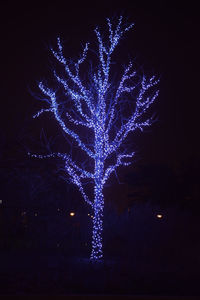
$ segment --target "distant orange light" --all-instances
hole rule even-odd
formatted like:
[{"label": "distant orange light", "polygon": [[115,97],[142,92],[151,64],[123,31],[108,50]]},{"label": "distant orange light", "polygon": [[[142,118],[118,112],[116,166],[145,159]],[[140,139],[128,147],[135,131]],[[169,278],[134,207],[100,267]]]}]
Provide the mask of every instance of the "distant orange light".
[{"label": "distant orange light", "polygon": [[74,212],[70,212],[70,216],[74,216],[76,214]]},{"label": "distant orange light", "polygon": [[163,216],[162,214],[157,214],[156,217],[160,219],[164,217]]}]

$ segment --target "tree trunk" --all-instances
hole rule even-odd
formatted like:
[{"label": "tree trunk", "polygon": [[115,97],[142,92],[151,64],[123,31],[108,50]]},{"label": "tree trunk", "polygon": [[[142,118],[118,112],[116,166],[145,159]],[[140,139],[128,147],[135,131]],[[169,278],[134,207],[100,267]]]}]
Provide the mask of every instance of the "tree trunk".
[{"label": "tree trunk", "polygon": [[102,259],[103,257],[102,241],[103,221],[103,214],[104,200],[103,196],[102,189],[100,186],[96,186],[95,189],[95,196],[94,207],[93,224],[92,243],[92,250],[91,254],[90,259],[94,261],[98,261]]},{"label": "tree trunk", "polygon": [[95,134],[95,162],[94,179],[95,183],[94,190],[93,223],[92,244],[92,250],[91,254],[90,259],[94,261],[97,261],[103,258],[102,242],[103,220],[104,197],[103,196],[103,182],[104,160],[104,127],[101,121],[101,119],[99,119],[99,123],[97,127],[97,130]]}]

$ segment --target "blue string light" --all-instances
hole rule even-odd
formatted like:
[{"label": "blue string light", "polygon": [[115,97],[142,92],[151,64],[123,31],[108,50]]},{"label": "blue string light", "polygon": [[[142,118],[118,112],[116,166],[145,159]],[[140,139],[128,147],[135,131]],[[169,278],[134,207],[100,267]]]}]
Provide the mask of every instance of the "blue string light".
[{"label": "blue string light", "polygon": [[[57,39],[57,50],[51,49],[53,55],[63,68],[64,76],[59,76],[54,70],[53,74],[57,85],[57,89],[50,88],[41,81],[38,86],[44,96],[44,100],[48,103],[48,108],[43,108],[32,117],[35,118],[46,112],[51,113],[64,132],[74,140],[77,144],[94,162],[94,169],[92,173],[82,168],[75,163],[70,155],[65,153],[53,153],[46,155],[29,154],[30,156],[42,159],[56,157],[63,159],[65,166],[65,170],[71,180],[78,188],[85,201],[90,205],[93,210],[93,223],[92,242],[91,261],[98,261],[103,258],[102,239],[104,202],[103,187],[110,176],[119,166],[126,166],[132,163],[126,161],[134,156],[134,152],[130,153],[125,153],[121,151],[121,146],[129,133],[138,129],[142,131],[146,127],[152,124],[152,118],[144,120],[144,115],[149,107],[155,100],[158,95],[158,89],[149,97],[147,93],[151,88],[157,85],[159,81],[153,76],[149,79],[144,76],[139,83],[132,83],[137,74],[131,61],[125,68],[121,77],[117,85],[113,86],[111,78],[112,55],[122,36],[132,28],[134,24],[131,24],[127,27],[123,26],[122,21],[122,16],[120,16],[117,25],[111,23],[110,19],[107,19],[109,37],[105,42],[98,28],[94,29],[98,43],[98,57],[99,61],[89,80],[83,79],[79,72],[81,66],[87,58],[89,49],[89,43],[86,44],[81,55],[77,61],[69,61],[64,57],[62,44],[60,38]],[[111,136],[111,131],[116,123],[117,113],[117,104],[125,99],[126,94],[132,95],[135,104],[135,108],[128,119],[124,119],[123,124],[116,129],[115,136]],[[89,147],[84,143],[80,136],[68,127],[68,122],[72,123],[77,126],[83,126],[93,131],[94,137],[93,144]],[[72,114],[65,110],[64,116],[61,112],[59,104],[58,90],[62,90],[67,99],[73,102],[73,107]],[[86,194],[82,180],[84,177],[94,181],[94,198],[92,201]],[[106,162],[114,152],[116,155],[116,162],[107,167],[108,162]],[[107,96],[111,88],[115,90],[112,98]],[[133,96],[132,92],[139,88],[137,96]]]}]

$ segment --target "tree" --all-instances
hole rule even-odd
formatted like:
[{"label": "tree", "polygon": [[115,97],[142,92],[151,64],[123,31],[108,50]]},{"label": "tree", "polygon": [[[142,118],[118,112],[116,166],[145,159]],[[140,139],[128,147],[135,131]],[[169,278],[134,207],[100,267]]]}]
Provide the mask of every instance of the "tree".
[{"label": "tree", "polygon": [[[66,136],[71,138],[86,155],[88,159],[81,163],[74,160],[71,154],[57,152],[44,155],[30,154],[32,157],[43,158],[57,157],[63,160],[65,165],[65,171],[71,180],[71,182],[77,186],[83,198],[93,210],[93,222],[91,260],[98,261],[103,257],[102,240],[103,218],[104,200],[103,189],[111,174],[115,172],[118,167],[123,166],[127,166],[131,163],[126,161],[134,156],[134,152],[131,152],[123,146],[125,140],[129,133],[138,129],[142,131],[146,126],[150,126],[154,118],[145,116],[146,111],[154,101],[158,95],[158,91],[154,87],[158,82],[154,76],[148,78],[144,75],[138,75],[134,69],[131,60],[122,70],[116,69],[111,79],[111,70],[114,68],[112,58],[115,50],[123,36],[127,32],[132,28],[134,24],[126,25],[122,23],[122,15],[116,23],[107,18],[108,32],[108,38],[104,38],[98,28],[94,30],[97,38],[98,52],[91,51],[92,58],[89,62],[87,72],[81,68],[85,62],[86,65],[89,48],[89,43],[86,43],[81,55],[77,60],[66,59],[63,53],[63,46],[59,37],[57,40],[57,50],[51,49],[52,53],[59,65],[59,73],[53,70],[53,80],[50,87],[43,81],[38,82],[38,86],[42,94],[42,98],[47,104],[48,108],[43,108],[34,115],[33,118],[39,117],[43,113],[51,113]],[[86,188],[85,184],[88,179],[93,185],[93,201]],[[124,105],[132,105],[132,114],[128,117],[126,116],[127,112]],[[86,137],[85,131],[75,131],[79,126],[86,127],[89,133]],[[116,78],[121,71],[120,78]],[[80,133],[84,133],[82,137]],[[95,52],[95,59],[93,56]]]}]

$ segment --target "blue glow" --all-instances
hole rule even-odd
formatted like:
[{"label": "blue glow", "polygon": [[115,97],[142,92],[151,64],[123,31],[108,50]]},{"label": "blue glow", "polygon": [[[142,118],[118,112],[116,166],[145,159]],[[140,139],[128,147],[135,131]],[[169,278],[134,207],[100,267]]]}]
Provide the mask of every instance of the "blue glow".
[{"label": "blue glow", "polygon": [[[48,106],[42,109],[32,117],[37,118],[42,114],[47,112],[52,114],[64,132],[74,140],[77,144],[94,162],[94,169],[92,173],[80,167],[72,158],[69,154],[63,153],[53,153],[46,155],[29,154],[30,156],[43,159],[47,158],[56,157],[63,159],[65,166],[65,170],[71,180],[78,188],[84,200],[90,205],[93,210],[93,222],[92,243],[91,260],[97,261],[103,258],[102,239],[104,199],[103,192],[104,185],[111,175],[119,166],[126,166],[132,163],[126,161],[134,156],[134,152],[130,153],[126,153],[121,150],[121,146],[130,132],[132,132],[138,129],[142,131],[144,127],[150,126],[152,122],[152,118],[144,120],[146,111],[154,101],[158,95],[158,89],[152,96],[147,96],[147,91],[159,83],[154,76],[148,79],[143,75],[142,80],[138,83],[132,83],[137,74],[131,62],[126,66],[117,85],[113,86],[111,78],[112,55],[122,36],[133,27],[133,24],[127,27],[123,26],[122,21],[122,17],[120,17],[117,24],[113,24],[107,19],[108,30],[109,34],[108,38],[104,40],[98,28],[94,30],[97,38],[98,46],[98,63],[88,82],[80,76],[80,67],[87,59],[89,48],[89,43],[86,44],[81,55],[77,61],[68,60],[64,57],[62,44],[60,38],[57,39],[57,50],[51,49],[53,55],[63,68],[63,72],[64,76],[60,76],[54,71],[53,73],[57,88],[56,89],[50,88],[41,81],[38,85]],[[111,137],[111,131],[116,123],[117,113],[117,106],[123,99],[125,102],[126,93],[132,95],[135,107],[129,118],[124,119],[122,124],[117,129],[114,137]],[[77,126],[83,126],[93,131],[94,135],[93,144],[89,147],[85,144],[79,135],[68,127],[70,122]],[[73,103],[73,108],[72,113],[66,110],[64,117],[59,108],[59,103],[58,90],[63,90],[66,100],[70,99]],[[82,179],[87,178],[93,180],[94,188],[94,199],[90,199],[86,194]],[[107,167],[109,158],[114,152],[116,156],[116,162]],[[114,92],[112,98],[107,96],[111,88]],[[133,96],[132,92],[139,89],[137,96]]]}]

